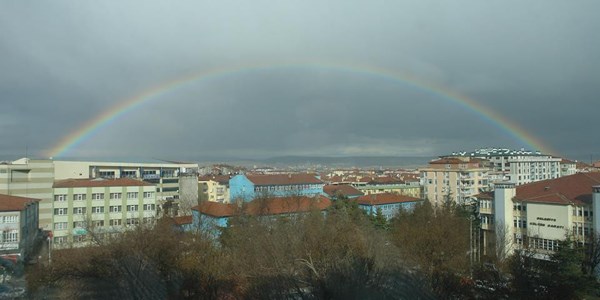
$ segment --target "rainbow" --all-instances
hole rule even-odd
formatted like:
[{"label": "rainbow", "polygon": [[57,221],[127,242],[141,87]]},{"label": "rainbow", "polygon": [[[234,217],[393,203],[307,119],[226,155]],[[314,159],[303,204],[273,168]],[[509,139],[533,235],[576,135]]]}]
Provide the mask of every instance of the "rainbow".
[{"label": "rainbow", "polygon": [[401,73],[373,66],[324,64],[306,63],[302,64],[284,64],[248,65],[226,68],[217,68],[189,74],[162,83],[123,100],[90,120],[68,135],[63,137],[47,154],[51,157],[63,157],[94,136],[117,121],[123,116],[154,100],[160,99],[164,95],[193,83],[249,72],[270,71],[277,69],[290,69],[326,70],[353,73],[402,83],[435,95],[453,103],[478,116],[483,120],[498,128],[531,150],[536,150],[549,154],[557,153],[553,149],[512,121],[468,97],[443,86],[421,80],[409,74]]}]

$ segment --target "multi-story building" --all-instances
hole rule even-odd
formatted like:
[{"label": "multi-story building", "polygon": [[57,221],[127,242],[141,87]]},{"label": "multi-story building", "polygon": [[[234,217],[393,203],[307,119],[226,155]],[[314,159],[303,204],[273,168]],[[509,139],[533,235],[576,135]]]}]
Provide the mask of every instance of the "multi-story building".
[{"label": "multi-story building", "polygon": [[32,253],[36,241],[40,234],[39,225],[39,199],[36,199],[0,194],[0,254],[15,254],[20,255],[23,259],[27,259]]},{"label": "multi-story building", "polygon": [[157,206],[156,189],[154,185],[143,181],[129,178],[106,179],[102,178],[94,179],[68,179],[56,181],[54,185],[53,222],[54,244],[58,247],[63,247],[85,245],[95,238],[104,234],[119,232],[128,226],[152,222],[157,215]]},{"label": "multi-story building", "polygon": [[54,166],[51,160],[22,158],[11,162],[4,162],[0,163],[0,194],[39,199],[39,225],[45,230],[49,230],[52,228],[53,192],[52,188],[54,181]]},{"label": "multi-story building", "polygon": [[394,217],[401,209],[406,210],[413,210],[416,204],[423,202],[425,200],[404,195],[400,195],[395,193],[381,193],[379,194],[373,194],[361,196],[356,199],[360,208],[362,209],[370,215],[375,215],[379,209],[383,216],[388,220]]},{"label": "multi-story building", "polygon": [[286,174],[264,175],[249,175],[242,174],[232,177],[229,182],[231,202],[237,199],[242,199],[245,201],[250,201],[258,196],[274,197],[272,196],[280,197],[293,195],[296,196],[309,196],[322,195],[324,183],[319,179],[313,175],[307,174]]},{"label": "multi-story building", "polygon": [[118,178],[130,178],[141,179],[155,185],[157,199],[161,204],[168,200],[174,200],[176,203],[179,198],[179,175],[187,173],[197,173],[198,167],[197,163],[184,163],[160,161],[124,162],[79,161],[58,160],[54,160],[55,180],[70,179],[82,179],[105,178],[109,179]]},{"label": "multi-story building", "polygon": [[[513,250],[522,248],[526,245],[533,249],[537,249],[542,256],[549,254],[556,249],[560,240],[564,240],[569,235],[584,244],[600,227],[600,173],[578,173],[576,174],[517,186],[513,183],[496,183],[494,192],[477,195],[473,198],[478,201],[483,233],[483,240],[484,252],[493,249],[501,249],[506,255]],[[500,241],[501,245],[493,245],[492,240]]]},{"label": "multi-story building", "polygon": [[560,163],[560,176],[567,176],[572,175],[577,173],[577,162],[565,159],[562,159]]},{"label": "multi-story building", "polygon": [[502,173],[506,181],[519,185],[542,180],[557,178],[561,176],[561,169],[560,164],[562,159],[538,152],[522,150],[498,149],[493,148],[489,149],[481,149],[471,152],[462,152],[454,153],[447,157],[467,157],[485,159],[490,161],[493,171]]},{"label": "multi-story building", "polygon": [[474,159],[467,157],[448,157],[431,161],[428,167],[420,169],[423,191],[422,195],[434,205],[441,205],[444,201],[451,200],[460,203],[464,203],[468,198],[481,192],[489,189],[489,168],[483,166],[486,163],[479,159]]},{"label": "multi-story building", "polygon": [[230,203],[230,195],[229,184],[230,176],[224,175],[206,175],[198,177],[199,192],[203,194],[204,200],[208,201],[224,203]]}]

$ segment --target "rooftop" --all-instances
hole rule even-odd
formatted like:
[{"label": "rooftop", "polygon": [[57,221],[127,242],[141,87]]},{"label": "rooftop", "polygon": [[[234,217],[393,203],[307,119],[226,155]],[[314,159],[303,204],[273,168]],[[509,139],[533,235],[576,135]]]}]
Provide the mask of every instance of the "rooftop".
[{"label": "rooftop", "polygon": [[356,196],[360,196],[364,195],[362,192],[355,188],[349,185],[328,185],[324,186],[323,190],[327,195],[331,196],[335,196],[339,195],[347,197]]},{"label": "rooftop", "polygon": [[29,204],[41,201],[38,199],[22,197],[0,194],[0,211],[21,211],[25,209]]},{"label": "rooftop", "polygon": [[578,173],[573,175],[547,180],[535,182],[516,187],[516,193],[515,200],[533,203],[543,203],[567,205],[583,205],[592,203],[592,187],[600,184],[600,173]]},{"label": "rooftop", "polygon": [[209,202],[207,201],[191,209],[198,211],[203,214],[215,217],[229,217],[241,214],[246,214],[255,216],[266,215],[272,215],[307,212],[314,210],[323,210],[331,206],[331,201],[323,196],[311,197],[301,196],[299,197],[278,197],[256,200],[246,203],[241,206],[234,204],[227,204],[216,202]]},{"label": "rooftop", "polygon": [[256,185],[282,185],[305,184],[323,184],[323,181],[310,174],[270,174],[268,175],[246,175],[247,178]]}]

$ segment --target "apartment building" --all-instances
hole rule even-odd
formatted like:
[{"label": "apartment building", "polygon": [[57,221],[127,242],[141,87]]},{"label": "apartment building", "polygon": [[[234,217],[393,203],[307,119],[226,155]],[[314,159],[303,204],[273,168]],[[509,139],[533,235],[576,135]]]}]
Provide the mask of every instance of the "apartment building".
[{"label": "apartment building", "polygon": [[323,194],[323,190],[324,182],[319,179],[315,176],[310,174],[276,174],[262,175],[240,174],[231,178],[229,182],[231,202],[241,198],[245,201],[250,201],[258,196],[264,195],[271,197],[275,196],[280,197],[293,195],[312,196]]},{"label": "apartment building", "polygon": [[389,193],[393,193],[417,198],[421,198],[421,187],[418,182],[406,182],[400,179],[386,176],[387,177],[365,177],[361,179],[361,181],[353,184],[356,188],[362,192],[367,195],[374,194]]},{"label": "apartment building", "polygon": [[206,175],[198,177],[198,182],[200,190],[199,192],[203,194],[205,200],[208,201],[224,203],[230,203],[230,193],[229,184],[230,176],[224,175]]},{"label": "apartment building", "polygon": [[157,215],[157,196],[156,188],[153,184],[140,180],[129,178],[118,178],[114,179],[97,178],[93,179],[67,179],[55,181],[53,188],[54,194],[53,205],[53,241],[55,246],[64,247],[79,246],[89,244],[93,238],[106,234],[117,233],[129,226],[152,222]]},{"label": "apartment building", "polygon": [[498,249],[490,241],[500,241],[505,246],[501,248],[507,253],[527,246],[538,250],[542,258],[556,250],[559,241],[565,239],[569,233],[578,241],[584,243],[594,232],[598,232],[600,221],[600,173],[579,173],[554,179],[545,180],[518,186],[513,183],[500,183],[495,185],[495,191],[474,196],[479,205],[483,234],[483,243],[484,251],[491,249]]},{"label": "apartment building", "polygon": [[52,226],[53,210],[53,191],[52,187],[54,182],[54,166],[52,160],[38,159],[22,158],[14,161],[4,162],[0,162],[0,194],[39,199],[39,226],[46,230],[51,230]]},{"label": "apartment building", "polygon": [[20,255],[23,259],[27,259],[32,253],[36,241],[39,237],[40,232],[39,227],[39,199],[29,198],[0,194],[0,254],[4,255],[11,254],[15,254]]},{"label": "apartment building", "polygon": [[489,179],[489,168],[484,166],[486,162],[479,159],[467,157],[448,157],[431,161],[428,167],[419,169],[421,173],[421,184],[423,187],[423,197],[430,201],[434,205],[439,205],[447,200],[451,200],[457,203],[463,203],[470,197],[480,193],[489,189],[490,184]]},{"label": "apartment building", "polygon": [[490,148],[476,150],[472,152],[462,152],[454,153],[447,157],[467,157],[484,159],[489,161],[494,171],[503,174],[506,181],[519,185],[542,180],[557,178],[561,176],[561,168],[560,164],[562,159],[538,152],[527,151],[522,149],[518,150]]}]

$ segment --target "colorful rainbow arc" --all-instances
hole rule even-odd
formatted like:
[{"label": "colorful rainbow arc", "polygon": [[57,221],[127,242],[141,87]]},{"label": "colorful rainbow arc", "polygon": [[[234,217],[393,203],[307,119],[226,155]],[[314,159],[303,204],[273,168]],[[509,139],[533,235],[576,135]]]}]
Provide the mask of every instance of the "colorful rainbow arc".
[{"label": "colorful rainbow arc", "polygon": [[249,65],[231,68],[218,68],[186,75],[150,88],[132,97],[125,99],[87,122],[77,130],[62,138],[58,144],[48,153],[50,157],[60,157],[65,155],[118,120],[124,115],[135,110],[141,106],[170,92],[196,82],[249,72],[266,71],[278,69],[321,69],[334,71],[354,73],[399,82],[433,94],[441,98],[456,104],[478,116],[483,120],[493,125],[532,150],[537,150],[549,154],[557,154],[552,148],[545,145],[542,141],[502,115],[467,97],[445,87],[420,80],[412,75],[393,72],[389,70],[371,66],[323,64],[306,63],[308,64],[287,64]]}]

